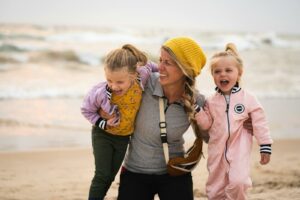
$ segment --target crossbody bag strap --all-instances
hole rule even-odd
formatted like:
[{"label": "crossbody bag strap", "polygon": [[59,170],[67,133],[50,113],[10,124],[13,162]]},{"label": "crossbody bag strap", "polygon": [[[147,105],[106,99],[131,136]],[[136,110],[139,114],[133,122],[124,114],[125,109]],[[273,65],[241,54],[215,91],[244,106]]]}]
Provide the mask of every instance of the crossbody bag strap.
[{"label": "crossbody bag strap", "polygon": [[160,117],[160,121],[159,125],[160,129],[160,135],[163,147],[164,155],[166,163],[168,163],[169,159],[169,150],[167,140],[167,128],[166,130],[167,125],[165,119],[164,104],[164,100],[160,96],[159,101]]}]

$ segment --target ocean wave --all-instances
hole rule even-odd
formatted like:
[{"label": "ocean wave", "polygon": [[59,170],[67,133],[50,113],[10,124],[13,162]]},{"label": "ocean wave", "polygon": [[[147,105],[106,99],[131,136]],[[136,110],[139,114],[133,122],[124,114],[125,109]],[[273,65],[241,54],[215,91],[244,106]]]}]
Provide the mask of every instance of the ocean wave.
[{"label": "ocean wave", "polygon": [[[0,55],[0,64],[14,63],[18,63],[18,60],[15,59],[10,56],[2,55]],[[0,70],[3,66],[5,65],[0,65]]]},{"label": "ocean wave", "polygon": [[83,53],[77,52],[76,54],[78,57],[81,63],[84,63],[91,66],[98,66],[102,63],[101,61],[101,57],[98,55],[92,53],[88,53],[84,52]]},{"label": "ocean wave", "polygon": [[[117,28],[105,29],[97,28],[99,29],[72,29],[72,27],[61,29],[55,29],[48,27],[43,27],[43,30],[39,27],[30,26],[28,33],[21,34],[16,26],[9,35],[0,29],[0,53],[4,53],[9,54],[9,57],[0,59],[0,63],[19,62],[72,62],[92,66],[96,66],[101,64],[101,60],[107,52],[126,43],[130,43],[138,45],[138,47],[143,47],[151,49],[150,54],[157,54],[156,51],[166,39],[182,33],[170,30],[124,29]],[[233,33],[195,31],[186,31],[183,33],[193,36],[202,46],[205,51],[218,51],[223,49],[226,43],[231,42],[235,43],[240,51],[254,50],[264,48],[281,48],[300,49],[300,36],[279,35],[274,32],[264,33]]]},{"label": "ocean wave", "polygon": [[243,34],[229,34],[213,33],[208,38],[202,37],[201,41],[202,41],[204,49],[209,50],[218,50],[223,49],[226,44],[230,42],[235,43],[240,51],[258,49],[268,47],[283,48],[300,49],[300,38],[286,37],[280,36],[273,32],[268,33],[264,33],[250,34],[251,33]]},{"label": "ocean wave", "polygon": [[37,36],[25,34],[6,34],[0,33],[0,40],[36,40],[40,41],[46,39],[42,36]]},{"label": "ocean wave", "polygon": [[5,68],[9,69],[9,64],[14,64],[14,66],[10,69],[14,69],[16,67],[15,64],[22,63],[24,63],[28,61],[28,57],[26,55],[20,54],[0,54],[0,68]]},{"label": "ocean wave", "polygon": [[[68,26],[57,28],[58,27],[44,26],[44,27],[28,25],[27,27],[21,26],[15,26],[7,24],[6,26],[0,24],[0,41],[12,41],[21,42],[27,41],[35,43],[45,43],[76,44],[80,45],[85,44],[95,44],[102,45],[102,43],[121,44],[127,43],[142,44],[155,44],[160,45],[168,38],[178,35],[188,35],[199,39],[206,47],[216,49],[228,42],[235,42],[239,44],[241,49],[256,48],[267,45],[278,47],[284,47],[299,48],[299,43],[300,39],[299,36],[291,35],[280,35],[275,32],[239,33],[235,32],[231,33],[225,32],[205,32],[198,30],[182,30],[145,28],[141,28],[139,29],[135,28],[97,27],[93,28],[81,27],[66,27]],[[6,30],[10,30],[8,34]]]},{"label": "ocean wave", "polygon": [[24,52],[29,52],[30,50],[13,45],[1,45],[0,48],[0,53],[2,52],[4,54],[0,54],[0,60],[0,64],[10,63],[14,63],[37,62],[72,62],[80,64],[84,64],[92,66],[96,66],[100,64],[101,64],[101,58],[100,56],[93,53],[81,52],[76,52],[72,50],[67,50],[59,51],[43,49],[39,50],[33,49],[32,50],[31,54],[24,54]]},{"label": "ocean wave", "polygon": [[1,44],[0,47],[0,52],[24,52],[27,50],[23,48],[16,45],[10,44],[3,43],[5,44]]},{"label": "ocean wave", "polygon": [[69,62],[73,62],[77,63],[86,64],[83,60],[81,60],[79,56],[73,51],[71,50],[60,51],[46,50],[42,50],[44,51],[40,51],[36,52],[29,57],[29,61],[32,62],[63,62],[61,61]]}]

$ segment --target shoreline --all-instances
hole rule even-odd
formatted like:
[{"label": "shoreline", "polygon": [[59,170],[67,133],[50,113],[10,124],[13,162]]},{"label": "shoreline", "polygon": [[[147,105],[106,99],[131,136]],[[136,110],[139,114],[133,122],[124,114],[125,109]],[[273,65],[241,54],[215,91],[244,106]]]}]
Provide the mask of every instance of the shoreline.
[{"label": "shoreline", "polygon": [[[79,109],[83,99],[78,98],[74,99],[62,98],[60,99],[38,99],[0,100],[0,151],[29,151],[33,149],[64,148],[89,148],[91,145],[91,126],[87,120],[82,116]],[[273,139],[300,139],[300,123],[299,119],[300,113],[300,107],[298,106],[300,102],[300,98],[292,99],[260,98],[259,100],[265,109],[271,133]],[[193,134],[187,133],[187,137]]]},{"label": "shoreline", "polygon": [[[63,148],[36,150],[21,152],[16,151],[4,152],[0,152],[0,159],[1,163],[0,170],[0,196],[2,200],[9,200],[13,199],[18,200],[34,200],[43,199],[58,200],[62,199],[66,200],[83,199],[87,198],[90,182],[93,175],[94,166],[92,152],[92,148],[79,148]],[[249,190],[248,195],[250,200],[269,199],[277,200],[288,199],[300,199],[300,139],[281,139],[279,140],[274,140],[271,162],[267,165],[263,166],[258,163],[259,159],[258,147],[254,141],[251,165],[253,185],[253,188]],[[206,159],[202,158],[197,168],[193,171],[194,189],[195,200],[206,199],[205,192],[205,183],[208,174],[206,168]],[[115,200],[117,195],[119,176],[118,174],[107,195],[106,200]],[[205,157],[207,156],[207,145],[205,144],[203,148]]]}]

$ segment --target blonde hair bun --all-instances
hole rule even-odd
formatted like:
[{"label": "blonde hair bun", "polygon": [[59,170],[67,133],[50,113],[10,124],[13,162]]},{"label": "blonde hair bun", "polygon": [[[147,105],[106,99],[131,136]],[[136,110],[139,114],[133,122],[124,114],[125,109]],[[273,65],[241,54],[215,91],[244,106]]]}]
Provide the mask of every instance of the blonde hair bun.
[{"label": "blonde hair bun", "polygon": [[238,52],[235,44],[233,43],[228,43],[225,48],[225,51],[229,51],[233,53],[234,55],[238,56]]}]

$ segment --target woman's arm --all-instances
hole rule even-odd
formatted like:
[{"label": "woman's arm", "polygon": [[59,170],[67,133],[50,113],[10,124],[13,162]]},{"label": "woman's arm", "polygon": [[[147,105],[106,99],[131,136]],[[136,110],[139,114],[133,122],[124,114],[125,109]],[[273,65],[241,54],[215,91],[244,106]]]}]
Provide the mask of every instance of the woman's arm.
[{"label": "woman's arm", "polygon": [[253,135],[253,129],[251,116],[243,123],[243,127],[248,130],[248,133]]},{"label": "woman's arm", "polygon": [[145,66],[141,66],[137,68],[137,70],[141,79],[142,86],[144,87],[146,84],[149,77],[152,72],[158,72],[158,68],[156,63],[152,62],[148,62]]}]

